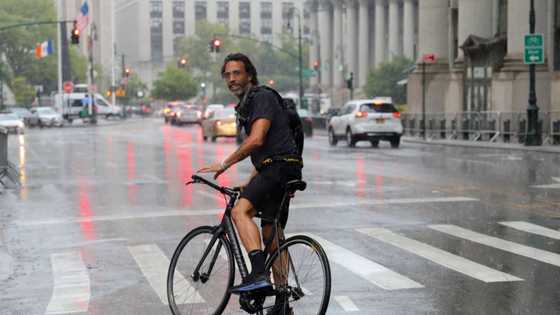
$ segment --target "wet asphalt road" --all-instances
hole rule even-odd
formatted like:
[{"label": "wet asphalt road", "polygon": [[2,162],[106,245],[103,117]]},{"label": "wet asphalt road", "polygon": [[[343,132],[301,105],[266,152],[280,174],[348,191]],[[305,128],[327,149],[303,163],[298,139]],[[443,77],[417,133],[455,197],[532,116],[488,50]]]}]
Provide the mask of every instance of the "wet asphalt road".
[{"label": "wet asphalt road", "polygon": [[[306,142],[304,176],[309,188],[296,196],[288,225],[289,233],[311,233],[327,244],[333,277],[333,289],[328,314],[560,314],[560,155],[453,147],[426,146],[404,143],[400,149],[391,149],[387,142],[374,150],[364,143],[351,150],[342,142],[329,148],[326,137],[318,135]],[[187,231],[199,225],[217,223],[215,212],[224,205],[222,198],[204,186],[184,187],[183,182],[203,164],[221,160],[237,147],[232,139],[220,139],[215,143],[204,143],[198,126],[174,127],[164,125],[160,119],[129,120],[112,126],[35,130],[29,130],[25,136],[10,136],[10,160],[21,169],[22,189],[3,191],[0,195],[0,314],[46,314],[55,312],[72,314],[169,314],[168,310],[145,270],[139,267],[133,248],[153,248],[169,260],[177,243]],[[248,162],[231,168],[219,181],[221,185],[234,185],[243,181],[251,171]],[[227,314],[239,314],[238,306],[232,297]],[[405,282],[379,272],[381,265]],[[71,279],[64,279],[63,271],[73,270]],[[203,216],[199,210],[213,210]]]}]

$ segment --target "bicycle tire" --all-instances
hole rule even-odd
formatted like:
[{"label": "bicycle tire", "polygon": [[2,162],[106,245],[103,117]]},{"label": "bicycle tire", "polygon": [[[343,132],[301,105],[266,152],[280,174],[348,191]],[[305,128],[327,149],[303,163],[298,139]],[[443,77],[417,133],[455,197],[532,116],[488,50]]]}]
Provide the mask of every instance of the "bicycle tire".
[{"label": "bicycle tire", "polygon": [[[192,273],[196,267],[209,243],[212,238],[214,229],[209,226],[201,226],[189,232],[181,241],[177,247],[172,257],[169,268],[167,278],[167,293],[169,306],[173,315],[212,314],[218,315],[222,313],[228,304],[231,294],[229,290],[233,284],[235,275],[235,268],[233,256],[231,251],[231,247],[224,234],[219,237],[207,257],[200,271],[203,272],[214,254],[219,242],[222,246],[218,255],[210,278],[206,282],[199,279],[193,283]],[[177,303],[183,301],[176,301],[176,291],[174,286],[177,282],[175,281],[176,274],[179,282],[187,276],[194,291],[186,303]],[[223,289],[223,297],[217,302],[207,302],[208,297],[213,294],[221,295]],[[211,282],[209,281],[216,278],[222,288],[203,287]],[[218,274],[217,264],[224,259],[228,260],[222,263],[227,270]],[[191,259],[192,263],[189,265],[183,262],[181,258]],[[183,305],[191,310],[181,310]],[[193,291],[187,288],[187,294]],[[210,290],[204,292],[201,290],[207,288]],[[177,268],[178,262],[180,266]]]},{"label": "bicycle tire", "polygon": [[[331,274],[329,261],[323,249],[318,242],[307,236],[303,235],[296,235],[289,238],[281,244],[279,251],[275,251],[267,261],[265,267],[272,275],[272,267],[278,257],[282,257],[283,253],[288,252],[291,260],[288,273],[288,286],[291,287],[296,283],[296,289],[299,289],[303,295],[296,300],[292,294],[289,300],[289,306],[293,311],[294,314],[304,314],[323,315],[327,312],[331,291]],[[315,257],[322,267],[317,269],[322,273],[322,279],[315,281],[304,277],[314,276],[309,271],[303,272],[302,267],[299,263],[301,253],[306,254],[305,252],[310,255]],[[274,301],[266,301],[264,308],[271,308]],[[277,292],[282,290],[282,285],[274,284],[274,287]],[[316,286],[322,284],[322,289]],[[291,314],[287,310],[284,314]],[[299,280],[295,283],[296,276]],[[303,249],[296,249],[297,246]]]}]

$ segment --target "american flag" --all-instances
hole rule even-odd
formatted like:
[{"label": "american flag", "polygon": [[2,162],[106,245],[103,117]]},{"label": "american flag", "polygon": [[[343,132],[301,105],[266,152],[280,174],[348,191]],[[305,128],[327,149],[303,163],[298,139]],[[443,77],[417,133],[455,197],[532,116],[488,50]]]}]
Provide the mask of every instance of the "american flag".
[{"label": "american flag", "polygon": [[76,19],[77,27],[80,32],[88,25],[89,21],[89,17],[88,15],[89,11],[89,7],[87,3],[87,1],[85,1],[82,5],[80,9],[80,13],[77,17]]}]

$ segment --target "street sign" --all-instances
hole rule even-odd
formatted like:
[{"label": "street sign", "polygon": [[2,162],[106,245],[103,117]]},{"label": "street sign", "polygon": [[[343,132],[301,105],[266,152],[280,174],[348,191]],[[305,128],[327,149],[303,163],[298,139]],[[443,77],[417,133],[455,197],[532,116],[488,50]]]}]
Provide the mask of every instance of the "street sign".
[{"label": "street sign", "polygon": [[526,34],[524,37],[524,64],[544,64],[544,38],[543,34]]},{"label": "street sign", "polygon": [[304,68],[302,74],[304,77],[308,78],[317,76],[317,72],[315,70],[308,68]]},{"label": "street sign", "polygon": [[74,86],[72,82],[70,81],[65,81],[63,84],[63,89],[65,93],[71,93],[73,90]]}]

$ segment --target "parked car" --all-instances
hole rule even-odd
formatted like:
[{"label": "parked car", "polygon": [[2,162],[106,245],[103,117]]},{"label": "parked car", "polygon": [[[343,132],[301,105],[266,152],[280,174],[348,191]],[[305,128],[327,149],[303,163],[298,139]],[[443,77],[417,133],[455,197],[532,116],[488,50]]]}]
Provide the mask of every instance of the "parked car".
[{"label": "parked car", "polygon": [[31,113],[27,108],[21,107],[11,107],[10,106],[9,111],[17,116],[23,121],[26,126],[30,125],[29,124],[29,120],[32,114]]},{"label": "parked car", "polygon": [[235,110],[232,108],[223,108],[225,109],[217,110],[211,112],[208,118],[202,121],[202,125],[203,140],[211,139],[212,142],[215,142],[218,137],[237,137],[237,126],[235,114]]},{"label": "parked car", "polygon": [[310,114],[308,110],[304,109],[298,109],[297,111],[301,121],[304,134],[307,137],[312,137],[313,135],[313,122]]},{"label": "parked car", "polygon": [[375,99],[357,100],[353,100],[346,103],[339,111],[337,115],[332,117],[328,123],[328,128],[329,144],[333,146],[337,144],[338,140],[345,139],[349,147],[354,147],[358,141],[369,140],[373,147],[377,147],[380,140],[389,141],[394,149],[400,146],[400,139],[403,132],[403,127],[400,116],[400,113],[392,103],[391,98],[373,98]]},{"label": "parked car", "polygon": [[62,127],[63,125],[63,119],[62,115],[58,113],[51,107],[37,107],[31,109],[32,116],[30,118],[30,125],[34,126],[45,127],[55,127],[53,126]]},{"label": "parked car", "polygon": [[186,105],[184,106],[179,106],[174,109],[175,113],[171,119],[171,124],[177,125],[192,124],[200,124],[202,119],[202,108],[198,106],[194,105]]},{"label": "parked car", "polygon": [[6,128],[10,133],[23,134],[25,129],[25,125],[22,119],[19,118],[16,114],[12,113],[0,113],[0,127]]}]

